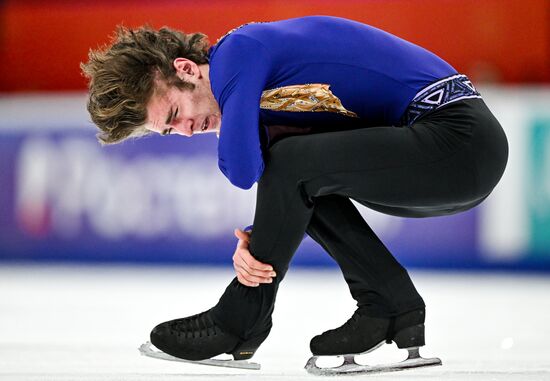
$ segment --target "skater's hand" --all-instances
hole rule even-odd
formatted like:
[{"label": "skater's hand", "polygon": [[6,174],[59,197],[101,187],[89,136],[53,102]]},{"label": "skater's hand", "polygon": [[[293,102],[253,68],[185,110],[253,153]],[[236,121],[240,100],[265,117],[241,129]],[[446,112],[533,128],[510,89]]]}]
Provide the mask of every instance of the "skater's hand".
[{"label": "skater's hand", "polygon": [[239,239],[233,258],[233,262],[238,281],[245,286],[256,287],[261,283],[272,283],[272,277],[276,276],[272,266],[263,263],[255,259],[248,250],[250,239],[250,233],[235,228],[234,234]]}]

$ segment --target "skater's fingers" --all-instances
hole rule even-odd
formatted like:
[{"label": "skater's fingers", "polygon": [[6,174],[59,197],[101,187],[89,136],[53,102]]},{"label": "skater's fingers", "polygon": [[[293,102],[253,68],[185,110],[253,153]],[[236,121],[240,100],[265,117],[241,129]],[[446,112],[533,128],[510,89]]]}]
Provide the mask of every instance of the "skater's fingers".
[{"label": "skater's fingers", "polygon": [[237,274],[237,278],[241,284],[252,287],[257,287],[261,283],[271,283],[271,279],[263,278],[251,275],[242,267],[235,264],[234,263],[234,267]]},{"label": "skater's fingers", "polygon": [[259,261],[253,257],[248,249],[238,250],[239,255],[245,263],[247,268],[251,270],[250,273],[258,272],[265,273],[267,277],[271,275],[268,274],[274,271],[271,265],[266,264]]},{"label": "skater's fingers", "polygon": [[256,270],[250,269],[242,259],[243,258],[234,257],[234,267],[237,273],[240,273],[243,277],[249,281],[253,282],[266,283],[272,283],[270,272],[264,272]]},{"label": "skater's fingers", "polygon": [[239,249],[248,250],[249,243],[249,239],[245,240],[246,239],[239,239],[237,245],[237,250]]},{"label": "skater's fingers", "polygon": [[249,242],[244,240],[242,240],[240,239],[237,244],[237,249],[239,249],[248,250]]},{"label": "skater's fingers", "polygon": [[250,233],[243,231],[239,229],[235,229],[234,232],[235,236],[240,240],[246,241],[248,243],[250,240]]},{"label": "skater's fingers", "polygon": [[248,281],[260,283],[272,283],[272,280],[270,276],[265,276],[260,273],[241,267],[242,271],[241,273]]},{"label": "skater's fingers", "polygon": [[257,276],[250,274],[247,270],[242,267],[235,265],[234,266],[234,267],[238,275],[241,275],[242,278],[251,283],[272,283],[272,282],[271,278],[261,277],[262,276]]},{"label": "skater's fingers", "polygon": [[[243,279],[247,281],[246,285],[253,283],[270,283],[272,282],[271,278],[277,275],[273,270],[272,266],[263,263],[257,260],[253,257],[248,249],[248,241],[243,240],[239,240],[239,243],[232,258],[233,259],[234,267],[238,275]],[[241,232],[235,229],[235,233],[238,237]],[[247,233],[242,232],[243,234]]]},{"label": "skater's fingers", "polygon": [[253,287],[257,287],[260,285],[257,283],[255,283],[247,281],[245,278],[243,278],[241,274],[237,273],[237,278],[239,282],[240,283],[246,286]]}]

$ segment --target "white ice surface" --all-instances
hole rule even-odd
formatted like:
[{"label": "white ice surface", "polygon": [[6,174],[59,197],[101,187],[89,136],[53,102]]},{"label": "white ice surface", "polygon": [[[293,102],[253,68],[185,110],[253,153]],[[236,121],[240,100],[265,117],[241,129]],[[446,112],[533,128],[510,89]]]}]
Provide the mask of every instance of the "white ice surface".
[{"label": "white ice surface", "polygon": [[[262,363],[261,371],[236,370],[162,361],[139,356],[137,348],[148,336],[150,329],[159,322],[200,312],[214,305],[233,275],[229,270],[202,268],[35,266],[4,266],[0,267],[0,380],[187,380],[304,380],[320,379],[306,373],[303,367],[310,355],[308,347],[311,336],[344,323],[354,311],[354,305],[341,275],[333,270],[318,271],[291,269],[280,290],[274,316],[274,329],[252,360]],[[426,356],[439,356],[444,366],[379,375],[336,377],[336,379],[407,380],[550,380],[550,276],[413,272],[412,276],[427,305],[427,344],[421,353]],[[367,359],[374,363],[398,360],[406,354],[387,344]]]}]

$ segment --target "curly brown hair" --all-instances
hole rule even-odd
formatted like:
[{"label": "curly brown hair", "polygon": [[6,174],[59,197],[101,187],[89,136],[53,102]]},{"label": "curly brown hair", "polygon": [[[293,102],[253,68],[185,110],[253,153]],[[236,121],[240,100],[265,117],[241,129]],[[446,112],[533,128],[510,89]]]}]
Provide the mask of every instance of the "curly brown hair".
[{"label": "curly brown hair", "polygon": [[194,85],[184,81],[177,77],[172,63],[175,58],[180,57],[186,58],[198,64],[208,64],[208,49],[209,45],[206,35],[199,33],[186,34],[166,27],[156,30],[146,25],[134,30],[118,26],[110,45],[89,52],[89,62],[79,64],[84,74],[89,80],[89,96],[87,108],[92,120],[101,131],[96,136],[102,144],[112,144],[120,142],[130,137],[142,136],[148,133],[144,126],[147,119],[146,106],[155,89],[155,80],[160,79],[169,85],[183,89],[194,90]]}]

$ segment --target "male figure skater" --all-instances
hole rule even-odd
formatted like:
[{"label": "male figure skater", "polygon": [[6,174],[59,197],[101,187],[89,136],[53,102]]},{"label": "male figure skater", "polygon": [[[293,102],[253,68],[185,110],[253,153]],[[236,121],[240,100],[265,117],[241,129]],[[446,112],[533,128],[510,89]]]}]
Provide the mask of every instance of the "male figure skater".
[{"label": "male figure skater", "polygon": [[[238,275],[229,285],[215,307],[200,314],[159,324],[151,333],[151,342],[164,352],[186,360],[205,360],[222,353],[231,353],[236,360],[250,358],[269,334],[277,289],[305,232],[321,245],[339,264],[358,307],[348,323],[313,338],[310,345],[313,355],[351,355],[371,351],[386,340],[413,351],[424,344],[425,305],[406,272],[359,214],[350,199],[382,213],[407,217],[441,216],[465,211],[481,203],[493,190],[505,170],[508,152],[507,140],[501,127],[467,77],[429,51],[376,28],[357,22],[335,17],[313,16],[266,23],[250,23],[235,29],[209,48],[202,34],[185,34],[167,29],[120,30],[113,44],[105,49],[91,52],[89,62],[81,66],[90,80],[89,114],[101,130],[97,138],[107,144],[152,132],[185,135],[216,131],[219,135],[219,167],[232,184],[246,190],[258,182],[256,209],[251,235],[239,232],[240,241],[234,259]],[[257,261],[255,265],[246,265],[248,252]]]}]

